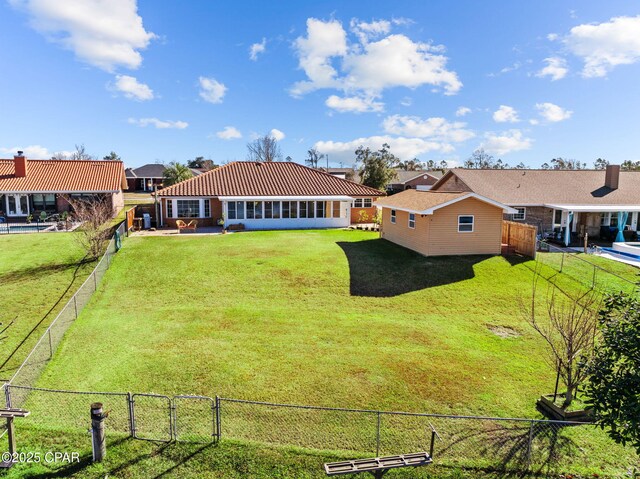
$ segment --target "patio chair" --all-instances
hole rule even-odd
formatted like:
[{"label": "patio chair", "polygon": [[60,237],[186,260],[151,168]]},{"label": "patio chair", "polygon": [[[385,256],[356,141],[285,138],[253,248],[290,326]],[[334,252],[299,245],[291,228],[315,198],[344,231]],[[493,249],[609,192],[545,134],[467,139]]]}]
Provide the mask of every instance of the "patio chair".
[{"label": "patio chair", "polygon": [[182,220],[177,220],[176,223],[180,234],[184,231],[188,231],[195,232],[197,228],[197,220],[191,220],[188,224],[186,223]]}]

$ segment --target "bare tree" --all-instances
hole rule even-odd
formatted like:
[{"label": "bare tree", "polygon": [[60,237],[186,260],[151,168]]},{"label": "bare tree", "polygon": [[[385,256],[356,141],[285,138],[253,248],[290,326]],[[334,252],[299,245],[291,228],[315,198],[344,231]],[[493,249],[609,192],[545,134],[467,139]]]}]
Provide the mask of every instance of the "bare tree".
[{"label": "bare tree", "polygon": [[265,136],[258,138],[247,144],[248,153],[247,156],[248,161],[268,162],[279,161],[282,159],[282,154],[278,142],[275,137],[266,134]]},{"label": "bare tree", "polygon": [[321,153],[316,149],[312,147],[307,152],[307,157],[305,161],[306,166],[317,169],[321,160],[325,158],[325,155]]},{"label": "bare tree", "polygon": [[105,244],[111,233],[109,225],[111,219],[113,215],[113,211],[111,203],[107,197],[96,197],[91,199],[77,198],[69,196],[64,196],[65,201],[69,203],[73,210],[73,215],[75,220],[82,223],[78,228],[75,237],[78,242],[86,252],[89,258],[93,260],[97,259],[103,252]]},{"label": "bare tree", "polygon": [[70,159],[71,160],[95,160],[96,158],[88,153],[87,154],[86,149],[84,144],[77,145],[77,143],[75,146],[76,150],[71,154]]},{"label": "bare tree", "polygon": [[544,312],[539,314],[537,306],[539,300],[538,293],[538,282],[540,275],[536,272],[533,283],[531,301],[528,305],[521,297],[520,306],[524,318],[544,340],[547,344],[548,356],[548,361],[563,381],[567,388],[562,408],[566,409],[574,399],[577,389],[586,378],[586,371],[581,367],[581,363],[592,354],[598,329],[597,324],[598,313],[601,309],[602,301],[601,295],[594,289],[583,292],[574,298],[570,298],[562,293],[553,285],[549,283],[544,301]]}]

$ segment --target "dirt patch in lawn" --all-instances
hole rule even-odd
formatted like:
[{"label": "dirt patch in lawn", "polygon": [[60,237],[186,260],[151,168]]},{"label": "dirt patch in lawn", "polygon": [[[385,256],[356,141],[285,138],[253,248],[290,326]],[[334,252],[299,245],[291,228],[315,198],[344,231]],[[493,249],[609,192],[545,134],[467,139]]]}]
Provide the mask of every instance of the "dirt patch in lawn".
[{"label": "dirt patch in lawn", "polygon": [[494,334],[502,338],[515,338],[521,336],[521,333],[516,330],[512,328],[507,326],[493,325],[487,325],[487,328]]}]

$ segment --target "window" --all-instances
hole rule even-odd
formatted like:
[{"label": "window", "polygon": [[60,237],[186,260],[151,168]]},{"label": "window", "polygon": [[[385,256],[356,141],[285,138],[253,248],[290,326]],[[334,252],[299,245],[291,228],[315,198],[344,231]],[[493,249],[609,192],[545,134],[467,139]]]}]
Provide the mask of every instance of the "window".
[{"label": "window", "polygon": [[258,201],[252,202],[251,201],[246,203],[246,219],[262,219],[263,215],[262,210],[262,202]]},{"label": "window", "polygon": [[210,207],[211,203],[210,199],[205,199],[203,200],[204,210],[204,217],[207,218],[211,217]]},{"label": "window", "polygon": [[372,199],[370,198],[365,198],[363,201],[363,207],[368,208],[372,207]]},{"label": "window", "polygon": [[169,200],[166,200],[166,215],[168,218],[172,218],[173,216],[173,200]]},{"label": "window", "polygon": [[291,201],[290,204],[290,218],[294,218],[292,219],[298,218],[298,202],[295,201]]},{"label": "window", "polygon": [[609,226],[612,227],[617,227],[618,225],[618,218],[617,213],[609,213],[610,219]]},{"label": "window", "polygon": [[272,216],[273,210],[273,202],[271,201],[265,201],[264,206],[264,215],[265,219],[271,219],[274,217]]},{"label": "window", "polygon": [[408,224],[409,228],[414,229],[415,227],[415,214],[413,213],[409,213]]},{"label": "window", "polygon": [[335,218],[340,218],[341,216],[341,205],[339,201],[333,201],[332,206],[332,217]]},{"label": "window", "polygon": [[562,222],[562,210],[555,210],[555,214],[554,223],[557,224],[561,224]]},{"label": "window", "polygon": [[353,205],[354,208],[362,208],[363,206],[363,202],[362,198],[359,198],[354,200]]},{"label": "window", "polygon": [[603,212],[602,214],[601,212],[601,218],[600,222],[601,226],[607,226],[609,225],[610,217],[610,213],[607,213]]},{"label": "window", "polygon": [[288,201],[283,201],[282,204],[282,218],[290,218],[290,202]]},{"label": "window", "polygon": [[325,216],[325,203],[322,201],[317,201],[316,204],[316,218],[324,218]]},{"label": "window", "polygon": [[514,220],[518,220],[522,221],[525,220],[526,216],[526,207],[514,207],[518,212],[512,215],[512,219]]},{"label": "window", "polygon": [[299,217],[302,218],[307,218],[307,202],[304,201],[300,201],[299,204]]},{"label": "window", "polygon": [[391,222],[392,224],[396,224],[396,210],[391,210]]},{"label": "window", "polygon": [[470,215],[464,215],[458,216],[458,232],[473,232],[474,228],[474,216]]},{"label": "window", "polygon": [[299,204],[299,217],[302,218],[314,218],[314,201],[301,201]]},{"label": "window", "polygon": [[240,201],[231,201],[227,203],[227,214],[229,219],[244,219],[244,202]]},{"label": "window", "polygon": [[44,211],[49,210],[56,210],[55,203],[55,194],[34,194],[32,197],[33,210],[40,210]]},{"label": "window", "polygon": [[179,218],[196,218],[200,216],[200,200],[177,200],[177,214]]}]

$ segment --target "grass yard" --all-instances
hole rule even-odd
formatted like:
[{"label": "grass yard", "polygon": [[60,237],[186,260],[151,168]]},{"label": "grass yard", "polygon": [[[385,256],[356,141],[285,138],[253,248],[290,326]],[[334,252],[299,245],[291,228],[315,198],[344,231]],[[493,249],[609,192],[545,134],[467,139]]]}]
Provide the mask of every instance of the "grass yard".
[{"label": "grass yard", "polygon": [[0,378],[9,378],[15,369],[25,358],[42,333],[55,317],[57,313],[90,273],[95,264],[83,262],[84,252],[74,239],[74,233],[40,233],[38,234],[16,234],[0,236],[0,317],[1,329],[13,322],[0,337],[5,337],[0,343],[0,364],[7,362],[0,370]]},{"label": "grass yard", "polygon": [[117,257],[93,300],[69,332],[38,385],[59,388],[212,395],[277,402],[445,413],[535,417],[534,400],[543,392],[553,391],[555,376],[546,363],[544,345],[518,313],[518,298],[530,288],[531,267],[528,263],[512,265],[502,257],[425,258],[362,231],[311,231],[303,232],[259,232],[221,236],[130,238]]}]

